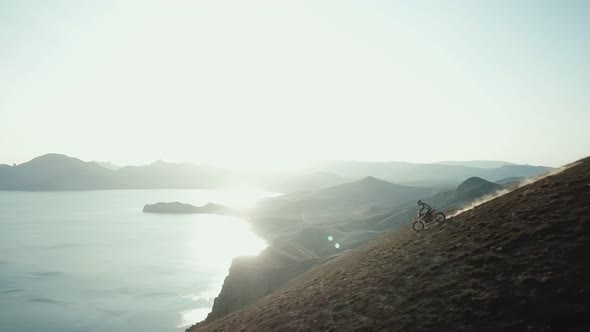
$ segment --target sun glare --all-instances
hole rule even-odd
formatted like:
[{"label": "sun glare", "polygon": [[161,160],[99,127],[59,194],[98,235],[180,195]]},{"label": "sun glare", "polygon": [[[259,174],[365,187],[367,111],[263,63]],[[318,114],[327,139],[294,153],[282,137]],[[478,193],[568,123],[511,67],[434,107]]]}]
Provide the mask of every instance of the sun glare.
[{"label": "sun glare", "polygon": [[[190,250],[194,253],[193,261],[199,261],[199,266],[206,266],[212,270],[219,271],[224,275],[233,258],[240,256],[258,255],[267,245],[264,240],[253,233],[248,223],[241,219],[224,216],[208,215],[196,215],[195,222],[192,226],[192,234],[190,246]],[[202,254],[207,252],[207,256]]]}]

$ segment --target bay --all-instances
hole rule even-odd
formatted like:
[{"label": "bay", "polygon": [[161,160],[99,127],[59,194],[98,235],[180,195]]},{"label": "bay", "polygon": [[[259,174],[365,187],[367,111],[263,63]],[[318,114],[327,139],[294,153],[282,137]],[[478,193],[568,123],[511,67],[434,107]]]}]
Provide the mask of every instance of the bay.
[{"label": "bay", "polygon": [[178,215],[142,213],[142,207],[148,203],[176,201],[200,205],[210,202],[237,207],[250,207],[262,198],[277,195],[249,188],[234,188],[221,190],[132,190],[53,192],[16,192],[0,191],[0,309],[0,331],[180,331],[206,316],[221,286],[233,258],[242,255],[255,255],[267,246],[264,241],[254,234],[245,220],[234,217],[203,214]]}]

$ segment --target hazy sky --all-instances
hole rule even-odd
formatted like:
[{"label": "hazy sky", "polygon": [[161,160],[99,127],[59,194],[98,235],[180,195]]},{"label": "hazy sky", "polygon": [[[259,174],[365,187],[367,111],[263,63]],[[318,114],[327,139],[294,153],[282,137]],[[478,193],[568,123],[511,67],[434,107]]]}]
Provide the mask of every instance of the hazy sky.
[{"label": "hazy sky", "polygon": [[295,160],[332,159],[430,161],[449,160],[493,159],[556,166],[590,154],[590,1],[316,1],[46,1],[0,0],[0,163],[19,163],[49,152],[63,153],[86,160],[101,160],[124,164],[141,164],[155,160],[205,162],[254,166],[263,164],[277,167]]}]

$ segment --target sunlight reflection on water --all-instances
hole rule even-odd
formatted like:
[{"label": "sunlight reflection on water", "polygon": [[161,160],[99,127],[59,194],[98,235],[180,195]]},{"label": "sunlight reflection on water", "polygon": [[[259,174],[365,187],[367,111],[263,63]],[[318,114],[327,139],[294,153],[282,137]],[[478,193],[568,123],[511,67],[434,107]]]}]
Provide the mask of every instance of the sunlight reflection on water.
[{"label": "sunlight reflection on water", "polygon": [[233,258],[246,255],[256,255],[267,246],[265,242],[253,233],[249,225],[242,219],[233,217],[212,215],[208,215],[206,223],[195,222],[192,226],[191,233],[191,242],[189,245],[193,259],[198,259],[200,268],[210,268],[216,270],[220,268],[228,268]]},{"label": "sunlight reflection on water", "polygon": [[[224,271],[219,280],[223,280],[234,258],[240,256],[257,255],[268,245],[251,230],[251,226],[243,218],[213,215],[201,215],[201,220],[206,218],[206,222],[195,221],[192,225],[190,231],[190,259],[198,263],[197,269],[212,271]],[[207,291],[191,297],[195,304],[195,308],[182,312],[179,327],[187,327],[206,318],[211,309],[214,299],[222,289],[222,282],[209,286]],[[265,193],[250,187],[233,187],[224,190],[223,203],[233,207],[248,208],[252,206],[263,197],[268,197],[280,195]]]},{"label": "sunlight reflection on water", "polygon": [[[199,200],[194,202],[183,202],[185,203],[202,205],[210,202],[213,203],[225,205],[235,208],[242,209],[252,208],[261,198],[281,196],[281,193],[273,193],[261,190],[255,187],[247,185],[235,185],[233,186],[222,189],[224,190],[202,190],[207,193],[208,201]],[[198,199],[202,197],[199,193],[199,196],[194,198]]]},{"label": "sunlight reflection on water", "polygon": [[[202,223],[197,221],[192,225],[192,234],[189,246],[191,260],[199,263],[195,268],[202,271],[223,271],[219,276],[219,280],[223,280],[231,264],[232,259],[238,256],[257,255],[268,245],[252,232],[249,224],[242,219],[224,216],[207,215],[207,222]],[[205,319],[211,309],[213,300],[221,291],[222,283],[208,286],[208,291],[200,293],[192,298],[195,303],[195,308],[181,313],[180,327],[185,327]]]},{"label": "sunlight reflection on water", "polygon": [[181,313],[181,321],[179,325],[176,327],[181,328],[187,328],[193,325],[197,322],[204,320],[207,316],[211,309],[207,308],[198,308],[200,309],[196,309],[187,311]]}]

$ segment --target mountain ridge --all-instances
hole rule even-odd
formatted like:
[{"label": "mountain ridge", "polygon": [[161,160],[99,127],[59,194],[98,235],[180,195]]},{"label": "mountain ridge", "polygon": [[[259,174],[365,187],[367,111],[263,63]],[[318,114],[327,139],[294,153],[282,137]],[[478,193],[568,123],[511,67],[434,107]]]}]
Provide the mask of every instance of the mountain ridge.
[{"label": "mountain ridge", "polygon": [[505,161],[495,160],[469,160],[467,161],[447,161],[435,162],[434,164],[454,165],[458,165],[472,167],[482,168],[487,169],[500,167],[506,165],[517,165],[514,163]]},{"label": "mountain ridge", "polygon": [[344,161],[345,162],[326,162],[313,165],[301,172],[291,174],[281,173],[258,176],[210,166],[178,163],[168,163],[160,161],[140,166],[119,166],[97,162],[85,162],[79,159],[55,153],[50,153],[15,166],[0,166],[0,190],[93,190],[116,189],[207,189],[223,187],[235,182],[252,184],[286,193],[320,189],[344,183],[369,176],[396,183],[420,183],[420,187],[434,188],[461,182],[470,176],[478,176],[490,181],[513,177],[530,177],[547,171],[551,168],[521,165],[506,165],[493,169],[485,169],[462,166],[410,163],[404,162],[385,162],[381,163]]},{"label": "mountain ridge", "polygon": [[433,164],[421,163],[395,162],[372,162],[350,161],[326,161],[328,162],[316,163],[311,169],[333,173],[342,176],[350,178],[358,178],[370,175],[388,181],[396,183],[411,182],[429,182],[451,181],[459,183],[472,176],[480,177],[489,181],[493,181],[509,177],[526,177],[535,176],[546,172],[552,169],[551,167],[523,165],[503,165],[499,167],[489,169],[460,165]]}]

